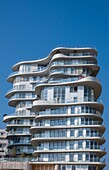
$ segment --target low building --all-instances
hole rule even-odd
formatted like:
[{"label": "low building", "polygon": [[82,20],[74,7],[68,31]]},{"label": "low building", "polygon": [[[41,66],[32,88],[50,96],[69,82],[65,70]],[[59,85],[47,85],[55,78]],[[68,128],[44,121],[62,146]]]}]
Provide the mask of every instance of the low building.
[{"label": "low building", "polygon": [[30,163],[26,162],[17,162],[7,161],[4,161],[0,162],[0,170],[32,170],[31,166],[32,168],[32,166],[28,164]]},{"label": "low building", "polygon": [[6,150],[8,142],[6,139],[6,133],[5,129],[0,129],[0,158],[4,157],[6,153]]}]

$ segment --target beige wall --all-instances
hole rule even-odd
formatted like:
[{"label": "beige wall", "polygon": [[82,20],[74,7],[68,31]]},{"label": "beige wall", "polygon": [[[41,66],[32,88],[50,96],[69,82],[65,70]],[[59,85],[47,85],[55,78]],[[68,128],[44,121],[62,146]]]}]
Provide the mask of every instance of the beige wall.
[{"label": "beige wall", "polygon": [[0,162],[0,170],[32,170],[32,166],[30,165],[26,162],[11,162],[7,161],[9,162]]}]

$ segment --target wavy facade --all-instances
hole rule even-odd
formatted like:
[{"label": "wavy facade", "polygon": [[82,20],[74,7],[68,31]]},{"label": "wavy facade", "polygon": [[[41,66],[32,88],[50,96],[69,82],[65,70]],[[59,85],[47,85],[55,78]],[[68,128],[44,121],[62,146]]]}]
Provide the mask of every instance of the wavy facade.
[{"label": "wavy facade", "polygon": [[[34,158],[31,163],[33,166],[33,170],[71,170],[102,170],[106,164],[100,160],[106,153],[106,151],[101,149],[101,147],[105,142],[103,135],[105,128],[103,124],[102,114],[103,112],[103,104],[99,100],[102,88],[100,82],[96,77],[100,69],[98,65],[96,57],[97,55],[97,50],[90,48],[55,48],[46,58],[38,60],[21,62],[13,66],[14,73],[7,78],[9,82],[13,83],[13,88],[6,95],[9,100],[9,105],[16,108],[14,115],[6,116],[4,118],[4,122],[7,122],[7,127],[9,144],[8,148],[16,147],[17,154],[21,154],[22,148],[28,154],[30,148],[32,154],[32,144],[35,149],[33,153]],[[31,145],[30,142],[30,137],[31,139]]]},{"label": "wavy facade", "polygon": [[35,146],[36,150],[33,153],[35,160],[32,164],[36,164],[36,169],[38,169],[40,163],[41,169],[49,169],[52,164],[54,166],[50,169],[59,170],[98,170],[104,169],[105,163],[101,162],[101,158],[106,154],[106,151],[101,149],[101,145],[105,142],[103,135],[105,128],[103,124],[102,114],[103,110],[103,104],[99,101],[99,97],[101,93],[102,88],[100,83],[96,76],[99,71],[99,67],[96,59],[97,53],[96,49],[86,48],[58,48],[53,50],[47,58],[43,62],[45,69],[41,74],[46,75],[46,81],[37,85],[35,89],[35,93],[37,97],[35,101],[33,101],[33,106],[32,108],[36,113],[35,121],[36,125],[30,128],[30,131],[33,136],[31,140],[32,145]]},{"label": "wavy facade", "polygon": [[15,112],[12,114],[8,115],[4,115],[4,122],[7,123],[6,130],[7,130],[8,148],[8,155],[18,157],[27,157],[31,156],[33,151],[33,147],[30,142],[31,136],[30,131],[30,127],[34,125],[35,112],[34,112],[30,110],[32,106],[33,100],[35,99],[34,88],[35,87],[37,83],[35,74],[34,73],[34,66],[29,65],[31,64],[21,63],[23,64],[19,64],[19,65],[16,69],[12,68],[14,72],[8,77],[7,81],[13,84],[13,88],[7,92],[6,97],[9,98],[9,106],[13,107],[15,108]]}]

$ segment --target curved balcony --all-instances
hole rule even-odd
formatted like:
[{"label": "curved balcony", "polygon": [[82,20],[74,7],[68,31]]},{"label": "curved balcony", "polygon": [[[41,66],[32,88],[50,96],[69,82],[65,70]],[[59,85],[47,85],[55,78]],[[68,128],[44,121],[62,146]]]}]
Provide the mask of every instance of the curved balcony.
[{"label": "curved balcony", "polygon": [[105,138],[104,137],[100,137],[94,136],[96,137],[66,137],[68,138],[64,137],[57,137],[53,138],[55,137],[51,138],[46,138],[48,137],[44,138],[32,138],[30,141],[33,146],[35,146],[39,143],[43,141],[47,142],[54,141],[61,141],[74,140],[72,141],[77,140],[89,140],[98,141],[100,145],[104,144],[105,142]]},{"label": "curved balcony", "polygon": [[74,59],[71,58],[73,57],[69,58],[65,56],[65,57],[63,58],[67,60],[61,60],[63,59],[58,57],[61,56],[59,54],[55,54],[54,57],[55,57],[55,61],[52,61],[51,66],[56,66],[60,65],[58,66],[63,65],[69,65],[67,66],[72,65],[81,65],[86,64],[91,65],[89,64],[93,65],[91,64],[96,65],[98,64],[96,58],[92,58],[92,55],[91,57],[90,55],[91,58],[86,58],[85,56],[85,59],[80,59],[78,56],[77,59],[72,58]]},{"label": "curved balcony", "polygon": [[37,75],[41,75],[42,76],[43,75],[44,76],[48,74],[48,69],[44,70],[42,70],[38,71],[40,70],[32,71],[17,71],[13,73],[10,74],[7,79],[8,82],[13,83],[14,80],[16,76],[20,76],[25,75],[23,76],[27,75],[25,76]]},{"label": "curved balcony", "polygon": [[[20,149],[16,151],[16,154],[21,156],[24,152],[26,154],[29,155],[30,154],[31,156],[34,151],[34,149],[27,149],[26,151],[25,146],[21,151]],[[30,160],[31,162],[31,159]],[[24,160],[23,161],[24,163]],[[29,161],[29,160],[28,159],[28,161]]]},{"label": "curved balcony", "polygon": [[[49,76],[48,81],[49,84],[56,83],[70,82],[77,81],[83,78],[84,77],[78,76],[80,77],[75,76],[77,77],[71,77],[68,75],[61,75],[63,74],[59,75],[59,73],[57,77],[57,74],[53,74]],[[56,77],[55,78],[55,76],[56,76]],[[65,76],[65,77],[64,78],[64,76]]]},{"label": "curved balcony", "polygon": [[25,64],[30,64],[35,63],[40,64],[44,63],[42,64],[48,64],[53,57],[53,59],[57,57],[54,57],[55,54],[56,56],[57,54],[62,56],[62,54],[67,54],[68,52],[68,54],[72,53],[71,57],[72,56],[76,57],[81,56],[83,57],[86,56],[84,57],[89,56],[95,57],[97,56],[97,52],[96,49],[88,48],[67,48],[61,47],[53,49],[47,57],[42,59],[31,61],[26,61],[20,62],[14,65],[12,68],[13,71],[18,71],[20,65]]},{"label": "curved balcony", "polygon": [[85,149],[79,149],[65,150],[60,150],[62,149],[58,150],[54,149],[56,150],[36,150],[33,152],[33,156],[36,156],[42,153],[44,154],[45,153],[84,153],[85,151],[86,155],[88,153],[94,153],[98,154],[100,158],[104,156],[106,153],[106,151],[98,149],[87,149],[83,148]]},{"label": "curved balcony", "polygon": [[53,101],[49,100],[51,101],[45,100],[37,100],[33,101],[33,105],[32,109],[37,112],[41,110],[43,105],[43,109],[54,107],[59,107],[64,106],[62,107],[67,106],[84,105],[88,105],[92,107],[97,107],[100,112],[102,112],[104,107],[102,103],[97,101],[96,99],[91,99],[85,98],[87,99],[81,99],[74,101],[73,100],[65,101],[65,99],[60,100],[54,99]]},{"label": "curved balcony", "polygon": [[41,131],[43,131],[50,130],[48,131],[53,130],[68,129],[75,129],[88,128],[98,130],[103,134],[105,130],[105,126],[103,125],[70,125],[68,126],[34,126],[30,128],[30,132],[31,134],[35,134]]},{"label": "curved balcony", "polygon": [[35,118],[35,113],[28,113],[24,112],[26,113],[21,113],[17,114],[19,113],[14,113],[10,115],[5,115],[3,118],[3,122],[7,123],[8,122],[14,119],[25,118]]},{"label": "curved balcony", "polygon": [[8,103],[9,106],[14,107],[15,107],[19,100],[20,101],[30,101],[35,100],[35,95],[29,96],[25,96],[15,95],[11,97]]},{"label": "curved balcony", "polygon": [[15,140],[11,141],[9,140],[8,144],[8,148],[10,148],[14,146],[20,146],[18,145],[26,147],[24,146],[26,145],[28,145],[26,146],[31,145],[30,140],[26,140],[14,141]]},{"label": "curved balcony", "polygon": [[86,64],[82,65],[78,65],[74,64],[76,65],[70,65],[72,66],[67,65],[61,66],[63,65],[57,66],[52,66],[50,69],[50,75],[55,74],[53,73],[58,74],[60,74],[65,75],[63,74],[67,75],[78,76],[84,75],[84,77],[91,76],[96,76],[100,68],[98,67],[100,66],[94,65],[84,65]]},{"label": "curved balcony", "polygon": [[34,92],[34,90],[31,86],[31,88],[23,87],[25,88],[19,87],[14,87],[8,91],[5,97],[9,98],[13,96],[15,94],[13,93],[24,92]]},{"label": "curved balcony", "polygon": [[69,106],[67,107],[68,106],[56,108],[52,109],[52,107],[49,111],[45,109],[45,110],[40,111],[36,113],[36,116],[37,118],[41,116],[46,116],[46,117],[50,115],[50,116],[54,115],[56,116],[60,115],[60,117],[65,115],[68,116],[66,115],[73,116],[78,115],[79,117],[79,113],[81,115],[87,114],[90,115],[90,114],[94,116],[94,115],[97,116],[98,116],[98,118],[102,116],[102,114],[98,109],[95,105],[95,107],[91,107],[87,105],[88,106],[84,105],[76,105],[78,106],[74,105],[76,106],[70,106],[70,112],[68,112]]},{"label": "curved balcony", "polygon": [[10,139],[14,136],[31,136],[30,132],[28,131],[29,132],[25,131],[9,131],[11,132],[7,132],[7,139]]},{"label": "curved balcony", "polygon": [[63,55],[64,57],[65,58],[60,57],[62,58],[59,58],[60,55],[59,54],[55,54],[54,56],[55,58],[56,59],[52,60],[51,66],[53,66],[57,65],[55,66],[60,65],[68,65],[68,66],[73,64],[73,65],[88,64],[92,64],[97,65],[98,64],[96,58],[91,56],[86,57],[81,59],[81,56],[77,56],[77,59],[76,57],[74,58],[73,59],[71,55],[71,57],[67,57]]},{"label": "curved balcony", "polygon": [[[60,137],[64,138],[66,137],[74,139],[72,138],[80,138],[82,137],[83,139],[89,137],[100,137],[102,136],[101,132],[97,131],[99,130],[94,128],[91,129],[90,127],[86,127],[85,129],[85,127],[81,128],[80,131],[76,131],[78,132],[76,136],[74,136],[74,132],[75,134],[76,130],[80,130],[78,129],[80,128],[73,128],[73,127],[70,129],[51,129],[53,130],[50,129],[48,134],[48,131],[43,131],[45,130],[41,131],[39,130],[36,135],[35,133],[33,136],[33,138],[49,138],[47,139],[53,138],[57,138],[55,137],[60,138]],[[82,129],[83,130],[89,131],[87,132],[89,133],[83,134],[83,133]],[[69,137],[68,133],[69,131],[70,135]],[[73,129],[73,133],[72,135],[72,131]]]},{"label": "curved balcony", "polygon": [[33,125],[29,123],[25,124],[21,123],[20,125],[20,123],[16,124],[18,123],[14,124],[13,123],[11,124],[11,123],[6,125],[8,126],[6,127],[7,131],[13,129],[11,128],[21,127],[26,128],[27,127],[29,128]]},{"label": "curved balcony", "polygon": [[85,117],[89,118],[87,117],[91,118],[95,118],[95,120],[98,119],[99,121],[103,121],[103,120],[99,113],[98,114],[92,113],[81,113],[77,114],[79,113],[71,114],[61,114],[60,113],[58,114],[59,113],[55,114],[48,113],[48,115],[45,111],[46,114],[40,114],[42,115],[37,114],[35,118],[37,122],[37,120],[45,119],[60,118],[65,118],[70,117],[68,118],[72,117],[76,118],[74,117]]},{"label": "curved balcony", "polygon": [[[91,59],[91,61],[94,60],[95,62],[97,54],[96,52],[96,54],[92,53],[90,52],[92,51],[88,52],[83,51],[85,52],[81,51],[81,53],[78,49],[75,53],[75,51],[72,47],[72,49],[69,48],[69,50],[65,48],[63,50],[62,48],[60,52],[58,49],[57,53],[53,54],[53,56],[51,60],[54,61],[54,60],[57,61],[57,59],[61,60],[62,59],[66,60],[64,59],[70,59],[74,61],[74,60],[81,59],[83,61],[87,60],[86,59],[90,61]],[[65,52],[66,49],[67,52]]]}]

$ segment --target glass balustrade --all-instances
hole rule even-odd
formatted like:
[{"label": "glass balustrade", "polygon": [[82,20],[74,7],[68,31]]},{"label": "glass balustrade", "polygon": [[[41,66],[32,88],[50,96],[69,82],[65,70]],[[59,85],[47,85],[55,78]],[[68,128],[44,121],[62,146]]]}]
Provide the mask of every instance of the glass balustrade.
[{"label": "glass balustrade", "polygon": [[[51,138],[60,137],[58,138],[64,137],[71,137],[75,138],[80,137],[101,137],[101,135],[97,130],[85,129],[86,133],[86,134],[83,133],[83,129],[85,128],[82,129],[78,131],[74,129],[70,130],[72,129],[66,129],[68,130],[63,129],[57,130],[51,130],[53,131],[49,130],[49,132],[46,132],[46,131],[35,134],[31,137],[36,138]],[[70,132],[70,135],[68,136],[68,132]]]},{"label": "glass balustrade", "polygon": [[77,126],[92,125],[101,125],[102,123],[102,121],[94,120],[92,119],[94,118],[89,118],[75,117],[71,117],[69,118],[55,118],[43,119],[42,117],[42,120],[37,120],[36,118],[36,126],[48,126],[46,125],[51,126]]},{"label": "glass balustrade", "polygon": [[69,82],[72,81],[70,82],[75,81],[82,79],[84,77],[74,77],[70,78],[50,78],[48,81],[48,83],[58,83]]},{"label": "glass balustrade", "polygon": [[65,60],[67,59],[63,60],[59,59],[57,62],[57,60],[52,62],[51,65],[51,66],[56,65],[75,65],[79,64],[77,65],[82,64],[92,64],[97,65],[97,61],[88,60],[84,60],[80,59],[76,60],[72,59],[73,60],[69,59]]},{"label": "glass balustrade", "polygon": [[[52,150],[76,150],[81,149],[85,150],[96,149],[100,149],[100,144],[98,142],[86,140],[71,141],[67,140],[69,141],[61,141],[55,142],[57,141],[51,142],[49,142],[48,145],[50,147],[46,148],[46,143],[42,142],[40,142],[39,146],[36,147],[36,150],[49,150],[47,149]],[[67,143],[69,143],[69,146],[67,146]]]},{"label": "glass balustrade", "polygon": [[27,112],[19,111],[14,114],[17,116],[31,116],[36,114],[33,112],[29,112],[31,113]]},{"label": "glass balustrade", "polygon": [[37,115],[33,112],[27,113],[29,112],[14,112],[16,113],[12,113],[9,115],[5,114],[7,115],[4,115],[4,117],[6,116],[10,116],[8,117],[13,116],[33,116]]},{"label": "glass balustrade", "polygon": [[43,68],[40,67],[33,70],[31,69],[29,70],[20,70],[10,74],[9,77],[16,75],[23,74],[33,73],[43,71],[47,69],[47,67],[43,67]]},{"label": "glass balustrade", "polygon": [[66,100],[65,98],[57,97],[56,98],[54,97],[52,101],[51,99],[49,100],[46,99],[47,96],[43,96],[43,98],[39,99],[39,101],[42,100],[43,102],[43,100],[53,103],[71,103],[84,102],[98,102],[98,99],[91,97],[93,98],[89,98],[87,95],[85,98],[81,98],[77,99],[77,97],[76,97],[72,99],[68,99]]},{"label": "glass balustrade", "polygon": [[103,115],[98,111],[93,108],[93,107],[83,105],[79,105],[77,106],[70,106],[54,108],[50,109],[46,109],[36,113],[36,115],[48,115],[57,114],[55,115],[60,114],[68,114],[68,108],[69,110],[69,114],[95,114],[99,116]]},{"label": "glass balustrade", "polygon": [[25,94],[21,93],[17,93],[11,97],[10,96],[10,101],[12,99],[25,98],[35,98],[37,96],[33,94],[29,94],[23,93]]},{"label": "glass balustrade", "polygon": [[17,121],[19,122],[15,121],[17,122],[8,122],[7,125],[25,125],[23,126],[28,125],[30,126],[31,124],[34,125],[36,124],[34,123],[29,122],[31,121],[26,122],[28,121]]},{"label": "glass balustrade", "polygon": [[30,140],[21,140],[15,141],[17,140],[11,141],[9,140],[8,144],[10,145],[19,144],[26,144],[30,143]]},{"label": "glass balustrade", "polygon": [[56,55],[60,55],[60,54],[68,56],[89,56],[96,57],[96,55],[92,53],[88,52],[81,52],[75,51],[77,52],[64,53],[54,54]]},{"label": "glass balustrade", "polygon": [[83,75],[87,76],[91,74],[91,69],[81,68],[77,69],[79,68],[56,68],[58,69],[53,69],[49,72],[52,73],[57,73],[70,74],[74,74]]},{"label": "glass balustrade", "polygon": [[[83,153],[85,152],[79,153],[81,152],[78,152],[74,153],[48,153],[50,154],[44,153],[42,154],[41,152],[40,157],[39,156],[37,161],[43,161],[41,162],[45,161],[50,162],[54,161],[53,162],[55,161],[60,162],[60,161],[71,162],[79,162],[77,161],[81,162],[85,162],[86,164],[86,160],[88,162],[100,162],[100,159],[97,154],[96,156],[93,152],[93,154],[89,152],[90,153]],[[85,156],[85,159],[82,158]]]},{"label": "glass balustrade", "polygon": [[16,87],[18,86],[11,88],[13,89],[8,90],[8,92],[7,93],[15,91],[34,91],[34,88],[32,87]]},{"label": "glass balustrade", "polygon": [[23,76],[19,76],[15,77],[13,84],[21,82],[27,83],[25,82],[32,82],[36,83],[36,84],[47,80],[47,77],[37,76],[38,75],[34,76],[36,75],[32,76],[33,75],[29,76],[21,75]]},{"label": "glass balustrade", "polygon": [[14,135],[19,134],[19,135],[23,134],[27,135],[28,133],[30,136],[30,131],[29,130],[27,131],[19,131],[15,130],[17,131],[11,131],[7,132],[7,136],[10,135]]}]

